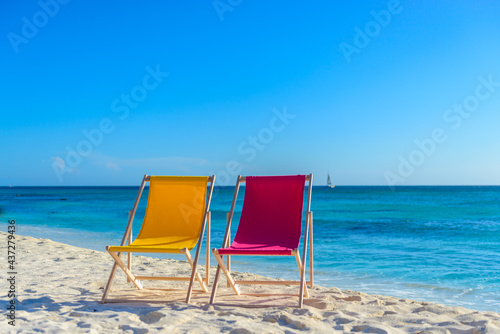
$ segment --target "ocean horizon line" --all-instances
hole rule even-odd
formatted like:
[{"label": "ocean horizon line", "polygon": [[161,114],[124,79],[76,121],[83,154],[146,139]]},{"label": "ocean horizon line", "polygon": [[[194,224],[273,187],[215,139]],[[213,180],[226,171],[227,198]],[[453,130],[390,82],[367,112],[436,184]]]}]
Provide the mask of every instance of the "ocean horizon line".
[{"label": "ocean horizon line", "polygon": [[[396,185],[392,186],[386,185],[335,185],[334,188],[339,187],[373,187],[390,188],[431,187],[500,187],[500,184],[487,185],[475,184],[469,185],[465,184],[443,185],[445,184],[437,185],[432,185],[425,184],[421,185]],[[139,187],[140,183],[136,185],[20,185],[16,186],[12,185],[0,185],[0,188],[78,188],[76,187],[83,188],[110,187],[116,188],[121,187],[128,188]],[[215,184],[214,187],[226,188],[230,188],[236,185],[219,185]],[[313,187],[329,187],[326,185],[314,185],[313,183]],[[239,186],[244,187],[245,185],[244,183]]]}]

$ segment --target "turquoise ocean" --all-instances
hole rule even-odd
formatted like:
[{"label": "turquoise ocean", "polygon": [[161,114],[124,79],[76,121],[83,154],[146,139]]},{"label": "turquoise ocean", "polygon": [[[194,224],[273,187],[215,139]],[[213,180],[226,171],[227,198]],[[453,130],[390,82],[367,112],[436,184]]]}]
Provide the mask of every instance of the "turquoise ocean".
[{"label": "turquoise ocean", "polygon": [[[479,310],[500,312],[500,186],[414,186],[410,187],[338,186],[333,189],[320,186],[313,186],[312,209],[314,213],[314,261],[315,283],[325,286],[334,286],[339,288],[465,307]],[[103,251],[106,245],[119,244],[127,221],[128,210],[132,208],[139,187],[1,187],[0,192],[0,224],[2,231],[7,231],[8,220],[16,220],[17,234],[48,239],[90,249]],[[233,260],[233,270],[253,272],[272,277],[297,278],[296,262],[293,258],[240,257]],[[234,187],[216,187],[212,204],[212,247],[220,247],[226,224],[225,218],[232,199]],[[134,224],[134,237],[138,233],[145,208],[147,195],[145,190]],[[240,193],[237,210],[241,211],[242,197]]]}]

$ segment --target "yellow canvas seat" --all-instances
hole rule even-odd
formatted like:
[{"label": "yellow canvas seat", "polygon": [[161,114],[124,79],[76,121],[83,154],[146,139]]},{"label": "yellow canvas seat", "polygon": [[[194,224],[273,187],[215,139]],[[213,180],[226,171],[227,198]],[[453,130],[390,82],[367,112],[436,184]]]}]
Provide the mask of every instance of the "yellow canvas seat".
[{"label": "yellow canvas seat", "polygon": [[[215,177],[167,176],[149,176],[145,175],[142,182],[132,210],[129,213],[129,220],[120,246],[107,246],[106,249],[115,261],[106,287],[101,302],[105,303],[118,266],[124,271],[128,281],[133,283],[139,290],[143,288],[141,280],[156,280],[189,281],[186,302],[189,302],[195,277],[203,290],[208,293],[209,273],[209,252],[210,244],[209,231],[207,235],[207,252],[206,277],[202,278],[197,269],[198,261],[206,227],[210,231],[210,214],[209,210]],[[185,277],[136,276],[132,273],[131,258],[132,252],[141,253],[181,253],[185,255],[192,269],[191,277]],[[132,242],[132,224],[144,187],[149,181],[149,192],[147,206],[144,220],[137,238]],[[121,253],[129,253],[127,265],[120,259]],[[194,261],[189,251],[197,247]],[[207,192],[209,182],[211,186]]]}]

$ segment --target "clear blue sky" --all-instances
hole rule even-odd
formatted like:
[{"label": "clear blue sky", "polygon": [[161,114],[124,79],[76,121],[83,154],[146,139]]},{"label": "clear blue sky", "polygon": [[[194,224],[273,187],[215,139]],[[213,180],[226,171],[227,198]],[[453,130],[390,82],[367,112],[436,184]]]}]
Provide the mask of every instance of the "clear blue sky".
[{"label": "clear blue sky", "polygon": [[144,175],[205,175],[216,173],[222,184],[234,184],[235,174],[256,175],[315,173],[315,184],[325,184],[328,170],[336,185],[381,185],[500,184],[500,3],[496,1],[353,1],[278,2],[258,1],[69,1],[41,0],[2,3],[1,19],[0,142],[0,185],[137,185]]}]

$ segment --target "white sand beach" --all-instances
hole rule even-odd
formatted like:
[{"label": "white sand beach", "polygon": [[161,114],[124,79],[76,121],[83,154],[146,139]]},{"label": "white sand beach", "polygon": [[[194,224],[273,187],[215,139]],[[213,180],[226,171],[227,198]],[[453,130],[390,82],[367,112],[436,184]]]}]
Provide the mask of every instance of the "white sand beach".
[{"label": "white sand beach", "polygon": [[[249,295],[235,296],[227,286],[222,274],[215,306],[208,304],[209,294],[195,291],[192,304],[184,304],[186,282],[179,283],[151,281],[145,281],[145,290],[139,291],[126,282],[125,275],[119,270],[109,298],[137,298],[142,301],[99,304],[113,261],[107,253],[75,247],[45,239],[40,239],[16,235],[16,268],[15,287],[17,300],[15,315],[15,326],[10,325],[5,316],[0,322],[0,333],[205,333],[351,333],[448,333],[453,334],[500,333],[500,314],[493,312],[480,312],[460,307],[450,307],[438,304],[317,286],[311,290],[311,298],[305,300],[304,309],[296,309],[297,297],[285,296],[297,292],[297,287],[268,286],[258,287],[242,286],[243,293],[277,293],[282,294],[274,297]],[[135,257],[134,268],[142,273],[189,273],[189,266],[182,261]],[[3,285],[1,307],[4,313],[9,304],[8,290],[7,249],[5,241],[0,258],[3,270],[0,275]],[[236,276],[257,279],[255,274],[241,273]],[[6,240],[8,234],[0,232],[1,239]]]}]

